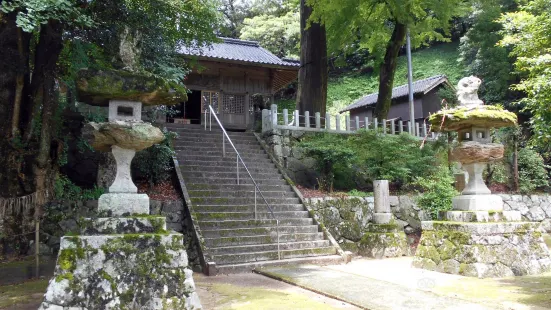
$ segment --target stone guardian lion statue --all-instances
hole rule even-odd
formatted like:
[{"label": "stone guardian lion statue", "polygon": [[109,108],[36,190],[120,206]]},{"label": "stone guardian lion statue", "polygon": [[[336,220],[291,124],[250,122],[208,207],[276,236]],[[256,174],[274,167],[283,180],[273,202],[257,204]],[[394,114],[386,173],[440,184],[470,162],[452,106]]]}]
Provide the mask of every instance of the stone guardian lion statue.
[{"label": "stone guardian lion statue", "polygon": [[481,80],[474,76],[468,76],[470,77],[465,77],[461,79],[458,83],[457,88],[457,95],[460,106],[473,107],[479,106],[484,104],[482,100],[479,99],[477,93],[479,88],[481,84]]}]

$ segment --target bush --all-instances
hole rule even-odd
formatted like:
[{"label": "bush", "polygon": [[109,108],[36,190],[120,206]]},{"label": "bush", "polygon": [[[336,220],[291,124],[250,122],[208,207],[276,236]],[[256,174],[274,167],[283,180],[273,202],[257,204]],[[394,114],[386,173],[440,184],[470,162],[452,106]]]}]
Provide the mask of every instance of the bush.
[{"label": "bush", "polygon": [[440,166],[438,172],[429,177],[421,177],[416,179],[415,183],[421,190],[421,194],[417,199],[418,206],[430,214],[433,219],[437,219],[439,211],[447,211],[452,209],[452,198],[460,194],[454,187],[454,179],[451,173],[446,166]]},{"label": "bush", "polygon": [[344,140],[341,136],[333,134],[322,134],[301,143],[300,145],[303,150],[305,155],[309,157],[313,157],[316,161],[316,169],[320,174],[320,178],[318,182],[320,190],[332,191],[334,179],[335,168],[336,164],[347,167],[350,163],[354,156],[354,152],[348,148]]},{"label": "bush", "polygon": [[54,195],[57,200],[72,201],[92,200],[96,200],[103,194],[105,190],[103,188],[95,187],[92,189],[84,189],[74,184],[67,176],[63,175],[59,175],[56,180],[54,184]]},{"label": "bush", "polygon": [[542,156],[534,150],[525,148],[518,151],[518,157],[519,183],[519,190],[524,193],[530,192],[543,187],[548,186],[548,174],[546,169],[550,166],[545,165]]},{"label": "bush", "polygon": [[171,177],[172,165],[172,159],[175,153],[171,145],[173,140],[178,134],[166,130],[162,130],[165,136],[165,140],[159,144],[154,145],[137,153],[135,158],[132,162],[132,165],[135,169],[137,173],[136,177],[139,179],[144,179],[150,184],[158,184],[169,179]]}]

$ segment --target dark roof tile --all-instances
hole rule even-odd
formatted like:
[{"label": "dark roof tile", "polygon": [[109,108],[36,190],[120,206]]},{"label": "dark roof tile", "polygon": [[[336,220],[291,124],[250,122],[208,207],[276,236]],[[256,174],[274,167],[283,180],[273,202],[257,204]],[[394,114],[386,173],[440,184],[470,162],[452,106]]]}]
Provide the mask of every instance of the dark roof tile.
[{"label": "dark roof tile", "polygon": [[296,60],[282,59],[279,58],[267,50],[261,47],[257,42],[226,38],[220,38],[221,42],[216,42],[209,46],[199,47],[183,47],[179,49],[179,53],[186,55],[206,57],[215,59],[239,61],[252,63],[292,67],[300,67],[300,60],[297,64]]},{"label": "dark roof tile", "polygon": [[[445,75],[437,75],[421,80],[415,81],[413,84],[413,89],[414,95],[422,93],[425,94],[432,89],[437,86],[443,83],[449,83]],[[340,111],[342,113],[354,109],[362,107],[374,105],[376,102],[378,97],[378,93],[373,93],[360,98],[359,100]],[[392,93],[392,99],[395,99],[409,95],[408,94],[408,84],[406,84],[393,88]]]}]

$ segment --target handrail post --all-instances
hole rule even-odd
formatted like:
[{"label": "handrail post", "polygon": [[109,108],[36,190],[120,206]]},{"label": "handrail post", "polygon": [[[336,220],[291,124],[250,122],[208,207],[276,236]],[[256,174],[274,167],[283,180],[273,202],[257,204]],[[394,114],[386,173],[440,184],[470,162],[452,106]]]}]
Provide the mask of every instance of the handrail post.
[{"label": "handrail post", "polygon": [[239,174],[239,156],[240,155],[236,154],[236,163],[237,179],[237,185],[241,184],[240,183]]},{"label": "handrail post", "polygon": [[226,155],[225,148],[225,136],[223,131],[222,133],[222,137],[223,141],[222,145],[223,149],[223,157],[227,156]]},{"label": "handrail post", "polygon": [[254,202],[254,214],[255,220],[259,219],[257,217],[257,189],[255,185],[254,187],[255,191],[254,190],[254,195],[255,199]]},{"label": "handrail post", "polygon": [[212,108],[211,111],[209,114],[209,131],[212,131]]},{"label": "handrail post", "polygon": [[276,225],[277,239],[278,255],[278,260],[281,260],[280,243],[279,226],[279,221],[280,220],[276,219]]},{"label": "handrail post", "polygon": [[207,109],[205,109],[204,114],[204,129],[206,132],[207,126]]}]

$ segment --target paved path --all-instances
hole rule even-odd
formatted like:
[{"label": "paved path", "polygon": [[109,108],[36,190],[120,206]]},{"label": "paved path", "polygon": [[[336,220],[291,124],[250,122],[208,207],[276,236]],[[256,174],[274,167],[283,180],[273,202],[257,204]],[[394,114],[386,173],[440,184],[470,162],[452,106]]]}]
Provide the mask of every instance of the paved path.
[{"label": "paved path", "polygon": [[488,304],[479,304],[465,300],[448,296],[438,295],[430,291],[434,287],[463,277],[410,268],[411,258],[401,258],[399,259],[375,260],[365,260],[355,261],[346,265],[327,266],[323,267],[310,265],[287,267],[275,267],[263,269],[261,272],[266,275],[342,300],[363,308],[372,310],[403,309],[442,309],[453,310],[466,309],[470,310],[487,309],[535,309],[521,305],[511,307],[496,303]]}]

